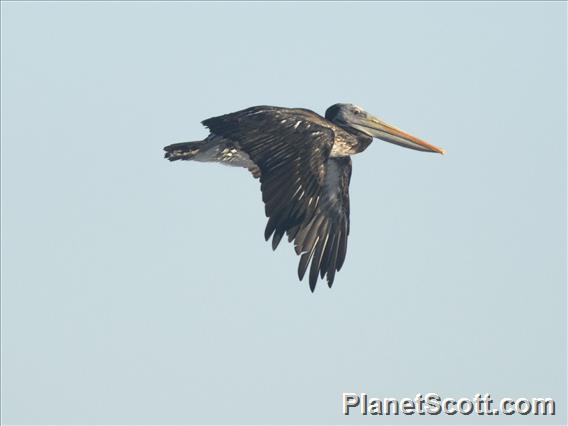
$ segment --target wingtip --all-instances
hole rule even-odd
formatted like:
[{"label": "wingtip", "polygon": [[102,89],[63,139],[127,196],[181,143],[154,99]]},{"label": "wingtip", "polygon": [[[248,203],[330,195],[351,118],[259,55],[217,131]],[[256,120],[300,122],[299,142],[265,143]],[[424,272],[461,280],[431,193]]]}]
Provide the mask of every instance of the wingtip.
[{"label": "wingtip", "polygon": [[274,252],[277,248],[282,238],[283,234],[283,232],[279,231],[281,232],[276,231],[273,236],[272,243],[272,248]]},{"label": "wingtip", "polygon": [[329,279],[328,277],[327,284],[330,289],[331,289],[333,284],[334,279],[333,278]]},{"label": "wingtip", "polygon": [[298,278],[301,282],[303,279],[306,271],[305,268],[302,268],[302,264],[300,262],[297,272]]}]

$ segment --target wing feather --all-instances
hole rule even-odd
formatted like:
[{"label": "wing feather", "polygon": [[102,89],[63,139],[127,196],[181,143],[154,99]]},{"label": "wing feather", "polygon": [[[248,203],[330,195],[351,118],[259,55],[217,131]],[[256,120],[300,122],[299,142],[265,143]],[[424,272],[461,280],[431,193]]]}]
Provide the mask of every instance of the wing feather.
[{"label": "wing feather", "polygon": [[272,246],[275,250],[285,233],[300,257],[297,273],[302,280],[310,264],[309,282],[310,289],[314,291],[318,276],[327,276],[328,286],[332,285],[336,271],[340,268],[345,259],[349,229],[349,200],[348,189],[351,173],[351,162],[349,158],[329,158],[335,135],[332,125],[316,113],[308,110],[260,106],[205,120],[203,124],[215,134],[232,141],[251,158],[260,170],[261,191],[268,220],[265,231],[266,241],[273,235]]},{"label": "wing feather", "polygon": [[349,195],[348,190],[351,174],[351,161],[349,157],[343,158],[330,158],[327,163],[327,174],[321,193],[317,211],[312,219],[288,231],[289,238],[294,240],[296,253],[302,254],[298,276],[302,279],[308,264],[311,260],[310,277],[309,275],[310,288],[314,289],[319,271],[320,278],[327,276],[328,287],[332,286],[336,272],[340,269],[345,260],[349,230]]}]

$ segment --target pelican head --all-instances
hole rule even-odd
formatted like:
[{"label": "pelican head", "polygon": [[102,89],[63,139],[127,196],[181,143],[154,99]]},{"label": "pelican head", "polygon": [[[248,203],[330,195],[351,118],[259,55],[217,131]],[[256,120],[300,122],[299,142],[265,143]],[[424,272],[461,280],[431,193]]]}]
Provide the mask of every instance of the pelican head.
[{"label": "pelican head", "polygon": [[445,150],[430,144],[391,125],[368,113],[361,108],[352,104],[338,103],[328,108],[325,114],[325,118],[334,123],[344,128],[351,128],[371,137],[376,138],[407,148],[423,151],[445,154]]}]

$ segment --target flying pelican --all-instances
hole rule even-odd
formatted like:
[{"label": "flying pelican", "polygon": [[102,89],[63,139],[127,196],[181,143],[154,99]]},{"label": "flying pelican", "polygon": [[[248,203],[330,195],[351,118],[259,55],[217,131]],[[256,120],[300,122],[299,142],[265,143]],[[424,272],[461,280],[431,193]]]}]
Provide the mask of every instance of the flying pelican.
[{"label": "flying pelican", "polygon": [[255,178],[260,178],[262,196],[268,221],[265,231],[265,239],[272,237],[272,249],[276,249],[285,233],[289,242],[294,241],[295,252],[300,256],[298,276],[302,280],[310,263],[309,286],[314,292],[318,276],[327,278],[327,284],[331,289],[336,271],[340,270],[345,260],[349,230],[349,185],[352,168],[350,156],[364,151],[375,138],[415,150],[444,154],[445,151],[380,120],[353,104],[337,103],[325,111],[325,118],[310,110],[269,106],[257,106],[205,120],[201,123],[210,130],[209,136],[202,141],[177,143],[165,147],[165,158],[171,161],[190,160],[205,162],[217,162],[227,165],[247,168]]}]

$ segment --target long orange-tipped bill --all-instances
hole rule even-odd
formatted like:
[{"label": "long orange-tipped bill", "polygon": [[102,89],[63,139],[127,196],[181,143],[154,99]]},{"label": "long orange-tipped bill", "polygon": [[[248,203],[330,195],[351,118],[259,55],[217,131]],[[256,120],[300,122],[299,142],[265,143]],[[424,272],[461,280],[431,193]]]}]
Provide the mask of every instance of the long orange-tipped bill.
[{"label": "long orange-tipped bill", "polygon": [[367,127],[374,137],[395,144],[411,149],[422,151],[433,152],[441,154],[446,154],[445,150],[430,144],[423,140],[410,134],[375,117],[368,115],[366,119],[365,127]]}]

